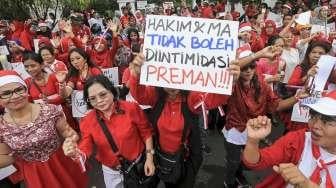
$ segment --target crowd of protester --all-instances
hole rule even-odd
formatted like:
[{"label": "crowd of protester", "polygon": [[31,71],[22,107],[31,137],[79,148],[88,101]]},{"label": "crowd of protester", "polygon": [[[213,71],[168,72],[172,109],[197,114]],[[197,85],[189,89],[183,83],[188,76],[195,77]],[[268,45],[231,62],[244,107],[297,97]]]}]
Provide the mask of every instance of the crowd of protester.
[{"label": "crowd of protester", "polygon": [[[212,124],[221,124],[226,154],[223,187],[247,187],[251,186],[242,172],[248,170],[272,169],[272,173],[255,186],[260,187],[322,187],[331,188],[336,186],[336,67],[332,70],[320,98],[313,103],[301,104],[310,110],[308,123],[292,121],[293,105],[314,94],[314,88],[310,87],[311,79],[320,72],[316,65],[322,55],[336,56],[336,1],[322,0],[315,4],[305,0],[278,2],[272,8],[266,3],[247,2],[243,7],[243,15],[235,9],[238,4],[222,1],[208,1],[204,0],[193,7],[182,1],[180,6],[164,8],[160,5],[144,10],[133,10],[129,3],[121,7],[121,16],[112,18],[103,18],[96,11],[72,12],[69,17],[56,19],[52,12],[46,20],[0,20],[0,46],[4,47],[0,53],[0,105],[2,114],[0,118],[0,171],[12,164],[17,170],[1,182],[17,186],[22,182],[29,188],[56,187],[82,188],[89,185],[100,186],[89,180],[88,173],[92,170],[90,161],[94,160],[99,164],[104,184],[107,188],[134,187],[157,187],[160,181],[167,187],[193,188],[205,154],[220,152],[211,150],[206,142],[206,135],[200,103],[204,105]],[[142,51],[146,29],[145,21],[148,14],[239,21],[237,58],[230,63],[229,71],[234,78],[231,96],[140,85],[141,67],[145,60]],[[74,118],[71,106],[72,94],[76,91],[82,91],[88,110],[83,118]],[[112,83],[103,73],[103,69],[118,67],[119,83]],[[268,140],[273,126],[284,124],[285,132],[277,140]],[[297,23],[300,14],[311,10],[310,23]],[[15,71],[16,66],[24,66],[27,76]],[[324,30],[312,31],[315,26],[321,26]],[[218,111],[224,110],[224,116],[220,117]]]}]

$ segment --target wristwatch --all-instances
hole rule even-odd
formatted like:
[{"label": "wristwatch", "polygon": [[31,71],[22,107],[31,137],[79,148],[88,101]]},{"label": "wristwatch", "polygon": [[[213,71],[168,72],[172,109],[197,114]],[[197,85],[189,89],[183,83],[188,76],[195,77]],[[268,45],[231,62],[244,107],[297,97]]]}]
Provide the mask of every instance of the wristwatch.
[{"label": "wristwatch", "polygon": [[146,154],[150,154],[154,155],[155,154],[155,150],[153,149],[148,149],[150,150],[146,150]]}]

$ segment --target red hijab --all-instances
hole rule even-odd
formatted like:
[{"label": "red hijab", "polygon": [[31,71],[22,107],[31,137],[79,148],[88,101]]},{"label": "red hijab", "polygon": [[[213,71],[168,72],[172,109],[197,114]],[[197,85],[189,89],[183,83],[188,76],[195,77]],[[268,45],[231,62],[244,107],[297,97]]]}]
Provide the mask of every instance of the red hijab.
[{"label": "red hijab", "polygon": [[[266,44],[267,42],[270,37],[278,34],[277,31],[275,22],[271,20],[266,20],[265,22],[265,26],[266,27],[262,28],[261,37]],[[266,32],[266,28],[268,27],[272,27],[273,28],[273,32],[271,34],[267,34]]]}]

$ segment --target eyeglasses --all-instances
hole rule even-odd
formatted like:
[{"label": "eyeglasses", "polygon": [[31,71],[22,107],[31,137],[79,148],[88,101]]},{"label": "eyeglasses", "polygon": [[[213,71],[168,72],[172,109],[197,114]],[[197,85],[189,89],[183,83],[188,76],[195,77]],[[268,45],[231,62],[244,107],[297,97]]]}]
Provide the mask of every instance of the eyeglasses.
[{"label": "eyeglasses", "polygon": [[336,127],[336,117],[331,116],[327,116],[317,112],[311,109],[309,112],[310,117],[310,121],[315,122],[318,120],[321,120],[323,124],[327,126]]},{"label": "eyeglasses", "polygon": [[24,86],[20,86],[20,87],[13,89],[15,90],[10,90],[4,91],[0,93],[0,98],[3,99],[8,99],[12,97],[15,92],[16,94],[21,96],[27,92],[27,88]]},{"label": "eyeglasses", "polygon": [[246,71],[250,68],[251,69],[255,69],[256,67],[256,63],[249,63],[251,64],[244,66],[245,67],[241,68],[241,71]]},{"label": "eyeglasses", "polygon": [[88,101],[91,105],[93,104],[97,104],[98,100],[98,98],[100,99],[104,99],[102,100],[106,99],[106,98],[110,92],[108,91],[103,91],[99,93],[98,92],[97,96],[89,96],[87,99],[87,103]]}]

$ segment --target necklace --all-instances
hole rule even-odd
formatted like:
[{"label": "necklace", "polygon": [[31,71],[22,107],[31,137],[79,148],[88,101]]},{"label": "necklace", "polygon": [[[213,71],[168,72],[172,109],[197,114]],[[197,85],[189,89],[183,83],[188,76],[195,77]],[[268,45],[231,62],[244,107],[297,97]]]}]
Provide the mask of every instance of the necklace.
[{"label": "necklace", "polygon": [[[31,103],[30,105],[30,123],[32,123],[33,119],[33,108]],[[19,125],[19,124],[23,124],[24,123],[19,123],[15,120],[14,116],[12,116],[10,112],[8,113],[12,120],[13,120],[14,124]]]}]

